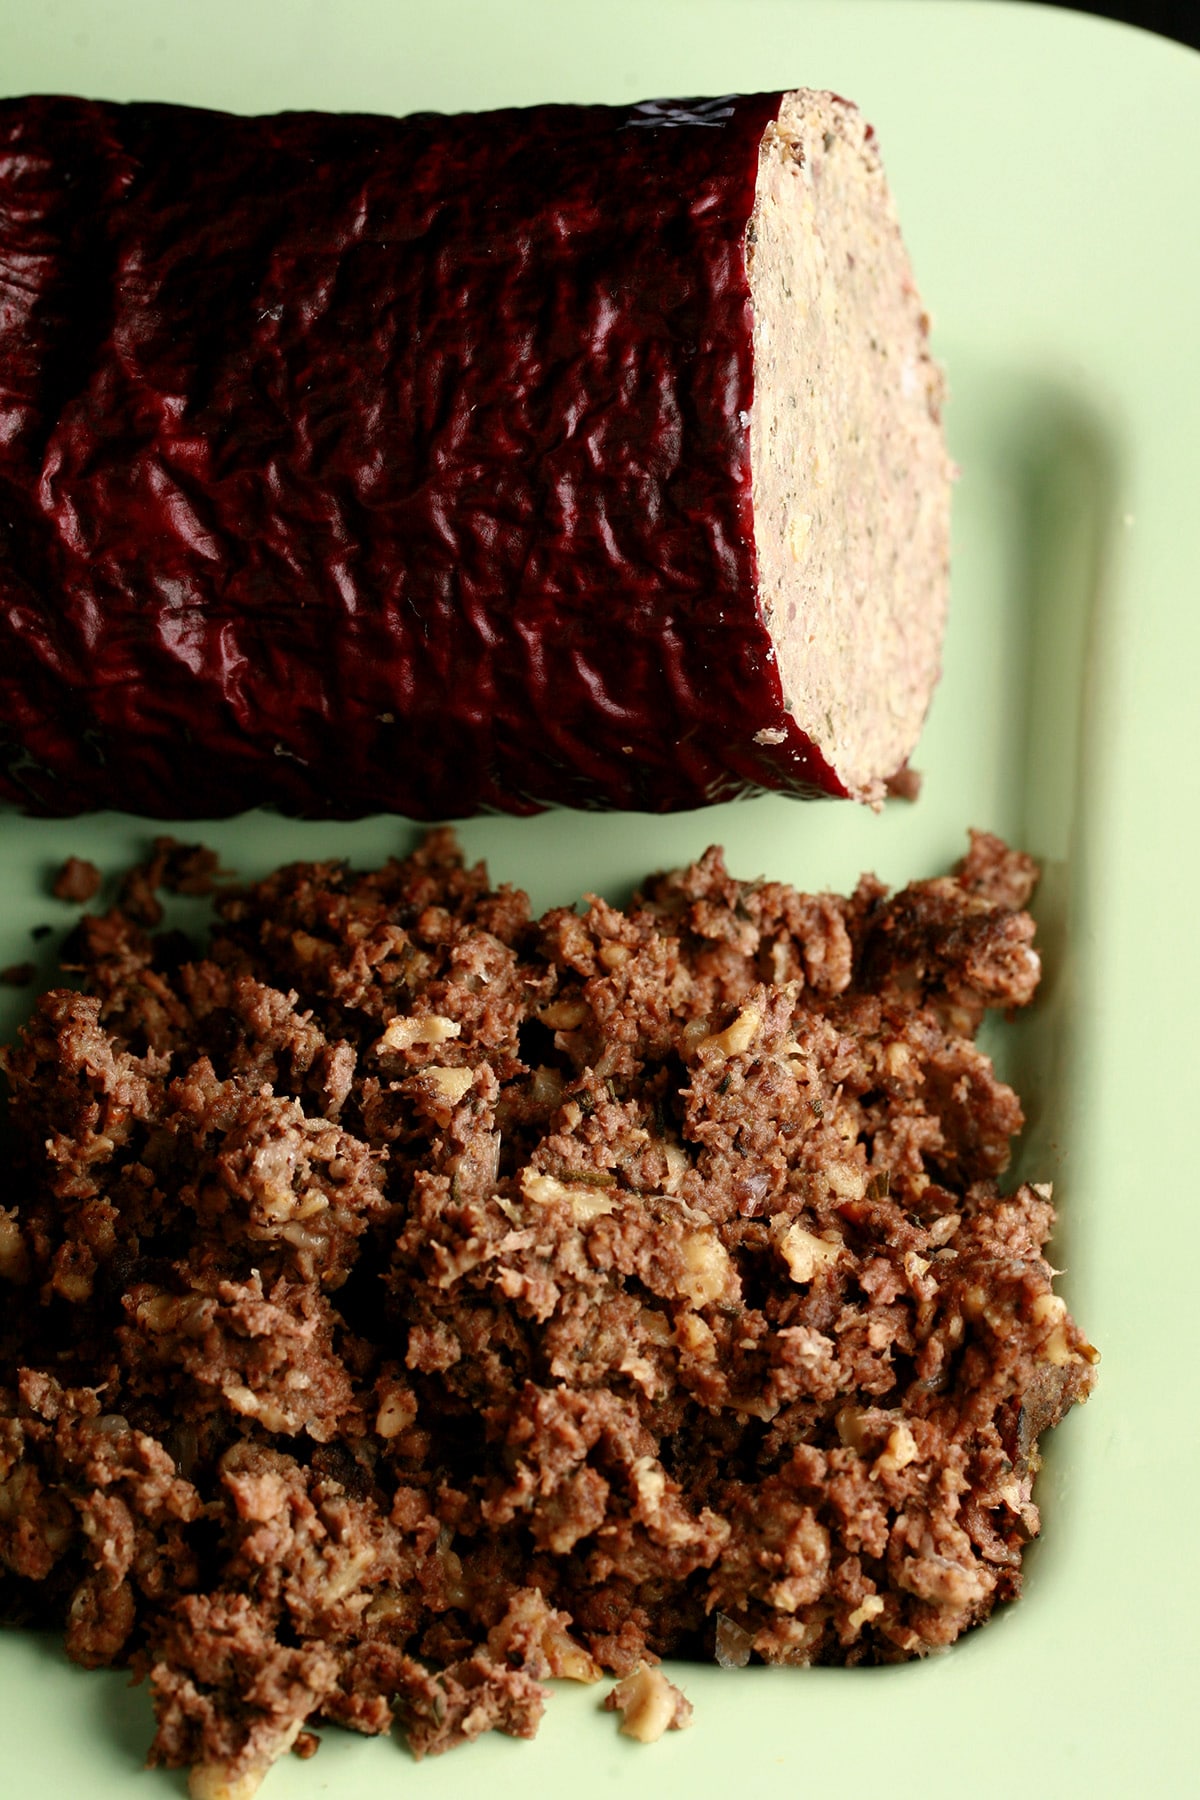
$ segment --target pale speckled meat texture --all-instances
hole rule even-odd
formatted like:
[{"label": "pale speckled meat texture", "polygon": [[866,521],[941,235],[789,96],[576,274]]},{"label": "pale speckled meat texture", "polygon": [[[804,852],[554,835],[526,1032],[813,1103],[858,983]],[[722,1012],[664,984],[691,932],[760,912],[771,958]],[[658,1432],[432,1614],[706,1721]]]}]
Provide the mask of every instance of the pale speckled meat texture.
[{"label": "pale speckled meat texture", "polygon": [[[759,786],[839,794],[848,788],[811,720],[785,712],[775,646],[760,606],[748,419],[756,390],[747,238],[765,130],[780,110],[780,94],[663,106],[561,107],[409,120],[299,114],[249,120],[184,108],[41,98],[1,102],[0,266],[13,270],[0,316],[0,797],[38,813],[113,806],[158,817],[216,817],[264,802],[310,816],[392,811],[426,819],[559,804],[660,810],[726,798]],[[815,374],[779,368],[771,377],[806,400],[827,436],[847,370],[873,364],[858,338]],[[895,355],[924,358],[924,328],[892,225],[882,273],[905,317]],[[922,554],[918,603],[940,631],[945,568]],[[904,554],[906,523],[869,484],[848,510],[873,512]],[[826,568],[848,622],[863,602],[835,546]],[[850,708],[880,705],[878,682],[863,681]],[[935,672],[926,654],[914,675],[926,698]],[[926,505],[945,505],[940,466]],[[839,436],[871,428],[855,411]]]},{"label": "pale speckled meat texture", "polygon": [[[687,1722],[687,1702],[645,1672],[666,1656],[793,1664],[894,1662],[943,1648],[1020,1590],[1022,1549],[1037,1530],[1038,1436],[1091,1390],[1095,1355],[1052,1287],[1049,1189],[999,1186],[1022,1108],[972,1040],[987,1009],[1026,1005],[1040,976],[1028,913],[1033,863],[980,835],[955,874],[891,894],[868,876],[848,898],[732,879],[715,849],[689,869],[651,878],[625,912],[597,900],[532,919],[523,893],[492,889],[443,831],[405,860],[359,875],[342,864],[296,865],[217,900],[218,924],[201,958],[118,911],[83,919],[70,953],[84,990],[50,993],[5,1058],[17,1140],[0,1230],[0,1596],[13,1616],[61,1614],[70,1654],[85,1664],[127,1663],[148,1677],[158,1717],[153,1760],[192,1767],[195,1795],[249,1794],[271,1762],[326,1721],[377,1734],[398,1721],[419,1757],[493,1729],[532,1735],[550,1678],[629,1677],[613,1700],[635,1737]],[[144,918],[147,886],[209,865],[163,839],[131,891]]]}]

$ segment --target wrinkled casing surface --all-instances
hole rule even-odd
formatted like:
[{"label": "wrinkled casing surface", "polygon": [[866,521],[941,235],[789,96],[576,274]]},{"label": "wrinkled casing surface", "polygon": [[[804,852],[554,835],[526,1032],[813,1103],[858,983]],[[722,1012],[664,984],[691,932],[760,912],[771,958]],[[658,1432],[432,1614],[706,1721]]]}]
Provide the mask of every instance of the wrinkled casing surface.
[{"label": "wrinkled casing surface", "polygon": [[[238,117],[186,108],[42,98],[0,102],[0,796],[33,812],[66,814],[111,805],[157,817],[214,817],[264,803],[315,817],[388,811],[428,818],[556,804],[666,810],[729,797],[756,785],[840,793],[839,781],[787,716],[757,598],[747,422],[754,378],[744,236],[754,197],[759,142],[779,95],[624,107],[548,107],[475,115]],[[763,727],[785,731],[781,745],[754,744]]]}]

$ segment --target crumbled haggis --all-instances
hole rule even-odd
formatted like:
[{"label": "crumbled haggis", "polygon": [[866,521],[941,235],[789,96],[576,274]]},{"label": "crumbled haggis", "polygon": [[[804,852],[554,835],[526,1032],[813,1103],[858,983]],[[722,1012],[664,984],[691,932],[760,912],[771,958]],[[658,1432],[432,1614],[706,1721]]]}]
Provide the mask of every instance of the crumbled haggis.
[{"label": "crumbled haggis", "polygon": [[922,775],[906,763],[885,782],[885,790],[888,798],[914,802],[919,798],[922,781]]},{"label": "crumbled haggis", "polygon": [[715,849],[686,871],[652,877],[626,912],[597,900],[532,919],[525,897],[465,867],[450,833],[433,832],[410,858],[359,874],[338,863],[295,865],[215,901],[217,924],[202,956],[158,925],[157,887],[212,884],[215,858],[161,841],[110,912],[82,918],[69,950],[84,990],[47,993],[5,1062],[17,1142],[0,1221],[0,1600],[13,1616],[57,1608],[76,1661],[128,1665],[149,1682],[159,1722],[151,1760],[191,1768],[195,1795],[246,1795],[287,1748],[308,1755],[324,1720],[379,1734],[398,1721],[418,1756],[494,1729],[532,1736],[550,1678],[627,1677],[651,1724],[684,1722],[650,1673],[663,1656],[800,1664],[898,1661],[944,1646],[1019,1590],[1039,1435],[1091,1389],[1095,1356],[1052,1289],[1049,1189],[999,1186],[1022,1111],[973,1040],[986,1010],[1028,1003],[1040,973],[1026,912],[1034,865],[980,834],[954,876],[889,893],[868,876],[848,899],[731,879]]},{"label": "crumbled haggis", "polygon": [[605,1698],[605,1709],[622,1713],[621,1733],[643,1743],[655,1742],[668,1730],[685,1729],[691,1722],[693,1709],[683,1692],[667,1679],[661,1668],[640,1664],[634,1671],[617,1684]]},{"label": "crumbled haggis", "polygon": [[50,890],[56,899],[73,903],[86,903],[96,896],[102,884],[101,873],[95,864],[88,860],[73,856],[68,857],[55,874]]}]

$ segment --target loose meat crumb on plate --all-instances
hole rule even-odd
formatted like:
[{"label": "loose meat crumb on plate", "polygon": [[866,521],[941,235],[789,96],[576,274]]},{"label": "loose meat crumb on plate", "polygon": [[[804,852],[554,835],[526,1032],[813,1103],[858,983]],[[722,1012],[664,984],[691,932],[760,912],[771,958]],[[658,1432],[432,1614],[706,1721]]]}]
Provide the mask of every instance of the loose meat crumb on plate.
[{"label": "loose meat crumb on plate", "polygon": [[95,897],[102,884],[101,873],[93,862],[73,856],[68,857],[55,874],[51,887],[54,897],[67,902],[86,903]]},{"label": "loose meat crumb on plate", "polygon": [[651,877],[625,912],[598,898],[532,918],[526,896],[465,865],[451,833],[435,830],[410,857],[363,874],[340,863],[296,864],[215,899],[216,925],[202,952],[160,925],[156,888],[211,886],[216,860],[161,842],[109,913],[83,916],[69,952],[83,989],[49,992],[3,1060],[12,1094],[15,1153],[0,1239],[0,1602],[12,1617],[59,1615],[75,1661],[128,1666],[149,1684],[158,1720],[151,1761],[191,1769],[195,1794],[248,1795],[282,1752],[311,1753],[322,1722],[380,1734],[397,1722],[418,1757],[495,1730],[533,1736],[551,1678],[616,1677],[625,1730],[645,1739],[686,1721],[687,1704],[656,1670],[662,1657],[791,1664],[896,1662],[944,1647],[1020,1590],[1022,1549],[1037,1530],[1038,1436],[1092,1388],[1096,1356],[1052,1288],[1050,1188],[1000,1185],[1022,1109],[973,1040],[987,1009],[1026,1005],[1040,976],[1028,913],[1034,864],[980,833],[954,875],[889,892],[868,875],[848,898],[731,878],[715,848],[688,869]]},{"label": "loose meat crumb on plate", "polygon": [[641,1742],[654,1742],[668,1730],[684,1729],[691,1721],[693,1708],[681,1691],[668,1680],[660,1668],[642,1664],[612,1689],[605,1701],[606,1710],[622,1712],[621,1732]]}]

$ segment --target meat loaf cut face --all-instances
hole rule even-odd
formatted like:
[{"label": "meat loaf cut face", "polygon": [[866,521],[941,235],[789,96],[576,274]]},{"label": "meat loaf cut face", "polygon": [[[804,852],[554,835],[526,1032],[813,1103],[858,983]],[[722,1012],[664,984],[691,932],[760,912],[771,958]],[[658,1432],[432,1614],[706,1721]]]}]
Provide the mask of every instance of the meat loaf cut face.
[{"label": "meat loaf cut face", "polygon": [[787,714],[818,749],[850,795],[874,802],[914,749],[937,678],[948,595],[951,474],[941,427],[942,373],[927,351],[927,325],[871,129],[855,107],[828,93],[788,92],[762,139],[755,204],[747,232],[747,264],[753,309],[754,391],[749,428],[760,605],[774,644]]}]

